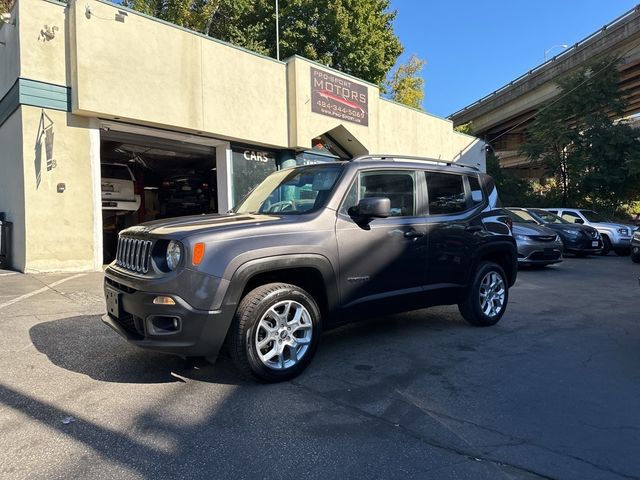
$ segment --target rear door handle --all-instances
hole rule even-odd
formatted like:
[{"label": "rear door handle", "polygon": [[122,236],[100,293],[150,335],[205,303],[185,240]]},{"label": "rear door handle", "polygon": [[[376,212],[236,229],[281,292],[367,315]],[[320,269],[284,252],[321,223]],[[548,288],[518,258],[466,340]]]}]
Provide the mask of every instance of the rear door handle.
[{"label": "rear door handle", "polygon": [[468,232],[476,232],[484,230],[482,226],[475,225],[472,225],[468,226],[464,229]]},{"label": "rear door handle", "polygon": [[412,239],[419,238],[425,236],[425,234],[426,233],[415,230],[409,230],[404,233],[404,237],[407,238]]}]

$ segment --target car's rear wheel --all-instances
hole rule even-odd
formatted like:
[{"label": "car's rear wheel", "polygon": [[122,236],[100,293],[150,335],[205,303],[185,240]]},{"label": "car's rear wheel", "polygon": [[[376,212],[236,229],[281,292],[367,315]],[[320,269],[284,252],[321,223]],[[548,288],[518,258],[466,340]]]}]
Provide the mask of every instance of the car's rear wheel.
[{"label": "car's rear wheel", "polygon": [[312,296],[297,286],[281,283],[271,283],[256,288],[245,295],[237,309],[229,334],[229,353],[234,363],[241,372],[267,382],[276,382],[288,380],[295,377],[305,369],[312,359],[319,343],[321,331],[320,311]]},{"label": "car's rear wheel", "polygon": [[486,261],[480,264],[475,274],[466,297],[463,301],[458,304],[459,310],[466,321],[475,326],[490,326],[495,324],[500,320],[506,309],[508,301],[508,283],[503,269],[497,263]]}]

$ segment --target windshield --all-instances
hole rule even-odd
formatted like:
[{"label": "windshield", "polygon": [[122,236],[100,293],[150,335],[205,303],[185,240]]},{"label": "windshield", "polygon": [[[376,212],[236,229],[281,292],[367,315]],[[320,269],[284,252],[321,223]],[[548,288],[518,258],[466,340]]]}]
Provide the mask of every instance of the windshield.
[{"label": "windshield", "polygon": [[536,219],[527,212],[523,210],[508,210],[510,218],[516,223],[532,223],[537,224]]},{"label": "windshield", "polygon": [[571,223],[549,212],[544,210],[540,210],[536,209],[537,210],[530,210],[531,214],[542,223],[547,224],[568,224]]},{"label": "windshield", "polygon": [[582,215],[590,222],[594,222],[598,223],[603,222],[610,222],[610,220],[593,211],[589,210],[581,210]]},{"label": "windshield", "polygon": [[270,175],[253,190],[245,198],[234,210],[235,213],[276,213],[282,215],[302,214],[312,212],[323,207],[328,199],[342,170],[343,165],[337,163],[313,165],[277,171]]}]

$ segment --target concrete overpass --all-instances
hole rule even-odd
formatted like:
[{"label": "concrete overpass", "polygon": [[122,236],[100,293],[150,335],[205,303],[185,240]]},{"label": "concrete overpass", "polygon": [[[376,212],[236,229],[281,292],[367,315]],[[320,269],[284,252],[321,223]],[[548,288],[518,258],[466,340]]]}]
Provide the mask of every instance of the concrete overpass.
[{"label": "concrete overpass", "polygon": [[635,7],[559,54],[486,96],[449,116],[456,126],[472,122],[474,134],[490,143],[499,158],[503,168],[512,169],[521,176],[538,177],[540,172],[535,170],[541,166],[531,165],[529,161],[518,153],[519,146],[524,143],[526,130],[534,119],[537,111],[558,94],[559,90],[555,83],[557,79],[601,57],[609,55],[619,55],[622,60],[620,67],[620,86],[628,100],[625,116],[640,112],[640,4]]}]

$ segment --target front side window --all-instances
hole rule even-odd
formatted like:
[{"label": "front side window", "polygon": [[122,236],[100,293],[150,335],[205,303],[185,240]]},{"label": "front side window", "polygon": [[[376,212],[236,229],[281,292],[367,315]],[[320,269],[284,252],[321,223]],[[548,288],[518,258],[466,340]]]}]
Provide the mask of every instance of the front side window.
[{"label": "front side window", "polygon": [[610,219],[608,219],[597,213],[591,210],[581,210],[582,215],[589,221],[592,222],[601,223],[606,222],[610,222]]},{"label": "front side window", "polygon": [[360,199],[373,197],[384,198],[389,198],[391,205],[391,216],[395,217],[408,216],[415,216],[416,206],[416,195],[415,176],[414,172],[404,171],[372,171],[368,172],[361,172],[347,194],[340,209],[340,213],[347,215],[349,208],[357,206]]},{"label": "front side window", "polygon": [[467,204],[462,175],[436,172],[426,172],[427,185],[429,202],[429,213],[432,215],[458,213],[467,210]]},{"label": "front side window", "polygon": [[289,215],[313,212],[323,207],[331,195],[337,180],[344,166],[340,164],[334,163],[332,164],[322,164],[278,171],[270,175],[251,192],[234,210],[238,214],[248,213],[283,214]]}]

